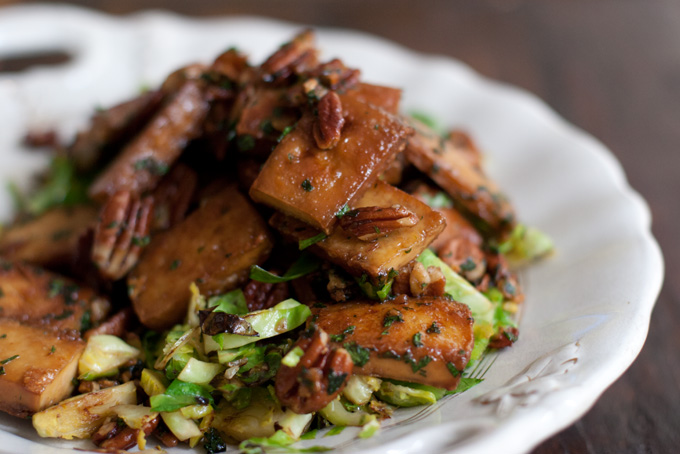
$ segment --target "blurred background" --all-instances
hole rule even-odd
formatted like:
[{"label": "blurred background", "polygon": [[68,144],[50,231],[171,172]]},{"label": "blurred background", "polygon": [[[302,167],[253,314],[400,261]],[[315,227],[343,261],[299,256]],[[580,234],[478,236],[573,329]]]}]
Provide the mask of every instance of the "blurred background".
[{"label": "blurred background", "polygon": [[[605,143],[621,162],[632,186],[649,202],[654,217],[653,232],[661,244],[666,262],[666,281],[652,318],[648,340],[638,359],[581,420],[536,448],[534,453],[676,453],[680,442],[680,361],[676,346],[680,345],[680,282],[673,279],[680,268],[680,243],[676,234],[680,218],[677,199],[680,194],[680,152],[680,1],[672,0],[365,0],[84,0],[68,2],[121,16],[147,9],[164,9],[188,16],[255,15],[318,26],[350,28],[378,35],[420,52],[440,54],[459,59],[481,74],[526,89],[540,97],[561,115]],[[0,55],[0,71],[16,71],[35,61],[30,58],[4,61]],[[0,0],[0,6],[31,2]],[[59,62],[65,56],[53,55],[43,61]]]}]

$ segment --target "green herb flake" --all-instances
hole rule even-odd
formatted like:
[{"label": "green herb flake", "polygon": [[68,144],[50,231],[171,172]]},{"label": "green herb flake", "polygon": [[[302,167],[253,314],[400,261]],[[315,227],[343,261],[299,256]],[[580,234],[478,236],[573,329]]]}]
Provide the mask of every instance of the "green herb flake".
[{"label": "green herb flake", "polygon": [[338,218],[342,218],[343,217],[350,211],[348,206],[346,203],[336,214],[335,216]]},{"label": "green herb flake", "polygon": [[170,270],[176,270],[181,264],[181,260],[177,259],[176,259],[171,263],[170,268]]},{"label": "green herb flake", "polygon": [[306,179],[301,183],[301,187],[307,192],[311,192],[314,188],[314,187],[310,181],[308,180],[310,179]]},{"label": "green herb flake", "polygon": [[427,356],[422,357],[417,363],[415,361],[411,360],[411,367],[413,372],[415,373],[419,371],[428,365],[432,360],[432,358],[426,355]]},{"label": "green herb flake", "polygon": [[465,271],[465,272],[474,270],[476,268],[476,264],[472,258],[468,257],[460,266],[461,271]]},{"label": "green herb flake", "polygon": [[303,250],[327,238],[327,235],[322,232],[312,237],[302,240],[299,241],[298,246],[299,250]]},{"label": "green herb flake", "polygon": [[50,355],[56,352],[56,348],[53,344],[50,349],[50,353],[49,353]]},{"label": "green herb flake", "polygon": [[89,330],[93,326],[92,322],[91,311],[90,310],[86,310],[83,314],[80,321],[80,328],[82,332]]},{"label": "green herb flake", "polygon": [[390,313],[386,314],[383,320],[383,327],[388,328],[397,322],[404,322],[403,317],[401,313],[397,312],[398,313],[388,312]]},{"label": "green herb flake", "polygon": [[328,386],[326,391],[328,395],[332,395],[341,388],[345,381],[347,377],[347,373],[337,373],[335,370],[331,369],[328,378]]},{"label": "green herb flake", "polygon": [[425,344],[422,343],[421,337],[422,339],[422,334],[419,332],[418,332],[414,334],[412,340],[414,346],[417,347],[421,347]]},{"label": "green herb flake", "polygon": [[250,135],[241,135],[237,137],[237,147],[239,151],[244,152],[251,150],[255,147],[255,138]]},{"label": "green herb flake", "polygon": [[370,349],[362,347],[355,342],[350,343],[344,343],[343,346],[348,352],[350,355],[354,364],[358,367],[363,367],[367,363],[370,358]]},{"label": "green herb flake", "polygon": [[147,246],[150,242],[150,236],[147,235],[142,237],[134,236],[132,239],[132,243],[137,246],[143,247]]},{"label": "green herb flake", "polygon": [[332,335],[330,336],[330,340],[334,342],[340,342],[344,341],[345,337],[354,333],[355,327],[355,325],[350,325],[341,332],[343,333]]},{"label": "green herb flake", "polygon": [[285,136],[287,136],[294,128],[294,126],[286,126],[280,135],[277,140],[277,142],[281,142]]},{"label": "green herb flake", "polygon": [[153,175],[157,175],[161,176],[166,174],[169,170],[169,166],[163,162],[157,161],[151,157],[147,157],[139,160],[134,163],[134,168],[136,171],[140,171],[144,170]]},{"label": "green herb flake", "polygon": [[0,289],[0,298],[2,298],[6,295],[5,294],[3,290],[1,286]]},{"label": "green herb flake", "polygon": [[5,334],[4,332],[1,336],[0,334],[0,339],[5,339],[7,336],[6,332]]},{"label": "green herb flake", "polygon": [[269,283],[278,283],[290,281],[306,275],[317,270],[321,264],[321,260],[312,254],[305,252],[300,256],[282,276],[279,276],[266,270],[255,264],[250,270],[250,279],[260,282]]},{"label": "green herb flake", "polygon": [[449,362],[446,365],[447,369],[448,369],[452,376],[457,377],[461,376],[461,375],[463,371],[457,369],[453,363]]},{"label": "green herb flake", "polygon": [[17,353],[17,355],[15,355],[0,361],[0,365],[5,365],[19,358],[20,357]]},{"label": "green herb flake", "polygon": [[432,334],[439,334],[442,332],[441,331],[436,321],[433,321],[430,327],[428,327],[427,332],[427,333]]}]

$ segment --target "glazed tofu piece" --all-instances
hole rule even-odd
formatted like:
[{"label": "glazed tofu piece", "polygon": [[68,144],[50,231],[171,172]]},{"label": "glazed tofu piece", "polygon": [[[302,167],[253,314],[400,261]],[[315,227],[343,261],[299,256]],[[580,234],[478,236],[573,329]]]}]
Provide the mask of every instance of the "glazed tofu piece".
[{"label": "glazed tofu piece", "polygon": [[354,373],[419,383],[451,390],[455,389],[468,362],[474,344],[473,321],[469,308],[465,305],[445,298],[408,298],[402,296],[391,301],[380,303],[361,301],[337,304],[314,310],[317,325],[331,336],[331,340],[349,351],[355,364]]},{"label": "glazed tofu piece", "polygon": [[454,199],[457,203],[483,222],[496,234],[501,234],[510,230],[515,222],[515,215],[510,203],[494,182],[487,177],[479,166],[474,153],[469,149],[469,142],[445,139],[423,124],[415,120],[410,120],[416,132],[409,140],[404,152],[408,160],[416,167],[431,178]]},{"label": "glazed tofu piece", "polygon": [[233,289],[244,282],[252,265],[260,264],[267,258],[273,243],[265,223],[250,202],[233,187],[227,187],[208,197],[198,209],[168,231],[158,234],[144,251],[137,265],[128,278],[128,284],[133,306],[141,322],[150,328],[159,330],[167,328],[179,322],[184,318],[190,297],[189,285],[194,281],[203,295],[212,295]]},{"label": "glazed tofu piece", "polygon": [[127,191],[139,195],[154,188],[181,154],[188,142],[198,134],[209,109],[202,84],[195,80],[187,80],[175,95],[154,117],[148,124],[111,164],[93,183],[89,190],[90,198],[102,202],[118,191]]},{"label": "glazed tofu piece", "polygon": [[106,317],[110,307],[110,303],[90,289],[79,285],[65,277],[19,262],[14,262],[0,259],[0,317],[5,317],[29,323],[82,331],[96,325]]},{"label": "glazed tofu piece", "polygon": [[390,113],[395,115],[399,113],[399,107],[401,96],[401,90],[396,88],[378,85],[363,83],[359,83],[357,86],[348,92],[348,96],[353,96],[360,101],[385,110]]},{"label": "glazed tofu piece", "polygon": [[406,139],[412,132],[411,128],[389,113],[369,105],[349,95],[340,95],[344,123],[339,141],[333,148],[326,150],[318,148],[312,132],[316,120],[312,112],[305,113],[294,130],[285,136],[269,157],[250,190],[253,200],[266,204],[317,229],[329,234],[337,220],[336,213],[346,204],[350,204],[364,193],[383,171],[389,166],[395,155],[403,149]]},{"label": "glazed tofu piece", "polygon": [[23,325],[17,321],[0,317],[0,361],[6,361],[1,365],[0,382],[0,410],[21,417],[25,417],[50,406],[69,396],[73,389],[72,381],[77,372],[78,361],[86,344],[70,331],[63,331],[50,328]]},{"label": "glazed tofu piece", "polygon": [[[350,232],[339,226],[330,236],[312,245],[310,249],[322,257],[342,267],[352,274],[358,276],[365,274],[374,278],[386,276],[392,269],[397,270],[414,259],[438,236],[446,225],[442,215],[414,197],[390,185],[379,181],[373,184],[350,208],[355,209],[366,207],[389,207],[400,206],[414,213],[417,223],[390,231],[377,233],[377,237],[369,241],[362,240]],[[298,242],[319,235],[318,231],[295,219],[276,213],[269,222],[289,240]],[[350,209],[344,216],[351,217],[353,213]]]},{"label": "glazed tofu piece", "polygon": [[98,210],[91,206],[82,205],[69,207],[63,206],[48,211],[36,218],[26,222],[13,225],[4,230],[0,235],[0,255],[11,260],[22,260],[37,265],[49,267],[57,267],[70,264],[75,261],[80,237],[94,226],[97,220]]}]

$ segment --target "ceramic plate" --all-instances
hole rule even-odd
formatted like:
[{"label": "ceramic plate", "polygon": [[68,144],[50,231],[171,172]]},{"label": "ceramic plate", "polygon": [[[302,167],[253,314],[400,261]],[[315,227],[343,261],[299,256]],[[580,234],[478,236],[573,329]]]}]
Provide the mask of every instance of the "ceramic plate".
[{"label": "ceramic plate", "polygon": [[[509,350],[487,357],[473,373],[485,378],[481,384],[460,395],[449,397],[432,407],[399,410],[372,439],[357,440],[355,429],[346,429],[341,435],[309,441],[304,444],[337,447],[338,452],[367,453],[522,453],[580,418],[637,357],[647,333],[649,318],[662,281],[663,265],[658,246],[650,232],[650,214],[644,202],[628,185],[618,161],[599,142],[564,121],[538,99],[522,91],[484,79],[465,66],[450,59],[418,54],[373,36],[350,31],[318,29],[323,58],[341,57],[349,66],[361,68],[364,80],[404,88],[403,110],[428,112],[446,124],[468,130],[487,154],[487,170],[510,195],[522,220],[551,234],[558,252],[550,259],[521,273],[527,296],[519,342]],[[27,186],[30,174],[45,165],[45,157],[20,148],[20,138],[30,128],[56,127],[62,137],[69,137],[84,123],[94,106],[107,106],[138,93],[140,87],[158,84],[168,72],[191,61],[209,61],[221,51],[234,45],[247,52],[256,63],[302,28],[297,25],[252,18],[190,20],[156,11],[117,19],[69,7],[36,6],[0,9],[0,55],[55,49],[65,50],[75,57],[69,64],[16,74],[0,74],[0,181],[3,186],[11,180]],[[28,422],[4,416],[0,416],[0,452],[51,453],[91,444],[38,439]],[[0,190],[0,218],[7,219],[11,212],[11,200]]]}]

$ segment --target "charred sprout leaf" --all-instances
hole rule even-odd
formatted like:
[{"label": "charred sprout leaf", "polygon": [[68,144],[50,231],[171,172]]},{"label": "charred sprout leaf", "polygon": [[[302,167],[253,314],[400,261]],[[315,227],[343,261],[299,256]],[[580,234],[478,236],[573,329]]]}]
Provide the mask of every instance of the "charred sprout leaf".
[{"label": "charred sprout leaf", "polygon": [[257,336],[258,334],[247,321],[237,315],[224,312],[219,312],[206,310],[198,311],[202,332],[205,334],[212,336],[222,333],[238,334],[244,336]]},{"label": "charred sprout leaf", "polygon": [[226,451],[227,445],[221,437],[216,429],[211,427],[204,435],[204,447],[207,453],[208,454],[214,454]]},{"label": "charred sprout leaf", "polygon": [[303,253],[294,264],[293,263],[283,276],[279,276],[263,269],[256,265],[250,268],[250,279],[265,283],[278,283],[290,281],[306,275],[318,269],[321,263],[320,258],[308,253]]},{"label": "charred sprout leaf", "polygon": [[58,205],[73,205],[88,202],[87,189],[90,182],[85,178],[77,174],[73,164],[64,156],[55,156],[52,161],[46,178],[40,187],[28,195],[22,194],[14,184],[10,184],[10,191],[14,198],[19,211],[32,215],[38,215]]},{"label": "charred sprout leaf", "polygon": [[248,313],[248,309],[246,300],[242,290],[240,289],[236,289],[225,294],[208,299],[208,307],[215,307],[213,311],[230,314],[241,315]]},{"label": "charred sprout leaf", "polygon": [[312,237],[302,240],[300,240],[298,246],[299,250],[303,250],[327,238],[326,234],[322,232]]},{"label": "charred sprout leaf", "polygon": [[514,229],[507,240],[498,246],[499,252],[506,255],[511,264],[515,266],[521,266],[545,256],[551,253],[554,247],[550,237],[536,228],[530,227],[519,223]]},{"label": "charred sprout leaf", "polygon": [[151,410],[161,412],[171,412],[190,405],[214,405],[214,401],[210,393],[212,388],[206,385],[202,385],[174,380],[168,387],[164,393],[150,397]]}]

